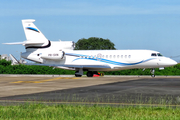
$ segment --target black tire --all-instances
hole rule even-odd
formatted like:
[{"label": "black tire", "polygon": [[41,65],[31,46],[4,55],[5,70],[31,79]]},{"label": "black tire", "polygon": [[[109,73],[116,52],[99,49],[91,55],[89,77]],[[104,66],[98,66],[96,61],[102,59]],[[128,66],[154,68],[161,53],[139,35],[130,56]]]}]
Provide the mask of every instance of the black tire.
[{"label": "black tire", "polygon": [[151,75],[152,78],[156,77],[154,76],[156,75]]},{"label": "black tire", "polygon": [[76,74],[76,73],[80,72],[78,71],[75,72],[75,76],[78,77],[82,77],[82,75]]},{"label": "black tire", "polygon": [[93,77],[93,72],[92,71],[88,71],[87,73],[87,77]]}]

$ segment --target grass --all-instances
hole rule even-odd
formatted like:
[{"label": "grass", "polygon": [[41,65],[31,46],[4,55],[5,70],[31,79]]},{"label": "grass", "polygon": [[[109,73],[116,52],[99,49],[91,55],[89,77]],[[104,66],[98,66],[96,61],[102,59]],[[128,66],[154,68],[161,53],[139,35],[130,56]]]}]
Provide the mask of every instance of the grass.
[{"label": "grass", "polygon": [[0,106],[0,119],[11,119],[15,120],[24,119],[32,120],[39,119],[47,120],[51,119],[57,120],[55,119],[66,120],[107,120],[135,120],[154,119],[152,120],[160,119],[164,120],[175,119],[180,120],[180,96],[153,96],[149,97],[141,95],[136,94],[132,96],[125,95],[121,96],[117,95],[118,96],[111,96],[105,95],[100,97],[97,95],[93,96],[95,97],[89,96],[84,97],[74,94],[65,95],[61,94],[55,100],[45,101],[43,102],[44,98],[39,97],[38,102],[37,99],[32,100],[27,100],[27,103],[20,104],[15,106],[11,105],[7,106]]},{"label": "grass", "polygon": [[167,120],[172,119],[180,119],[180,108],[162,107],[144,107],[140,106],[132,107],[125,107],[121,106],[121,107],[106,106],[92,105],[94,106],[80,105],[68,105],[64,104],[58,105],[49,105],[43,104],[29,103],[25,103],[27,104],[12,106],[0,106],[0,119],[11,119],[15,120],[24,119],[32,120],[37,119],[42,119],[44,120],[48,119],[72,120],[93,120],[91,119],[98,120],[105,120],[109,119],[116,120],[127,120],[131,119],[135,120],[154,119],[152,120],[159,119]]}]

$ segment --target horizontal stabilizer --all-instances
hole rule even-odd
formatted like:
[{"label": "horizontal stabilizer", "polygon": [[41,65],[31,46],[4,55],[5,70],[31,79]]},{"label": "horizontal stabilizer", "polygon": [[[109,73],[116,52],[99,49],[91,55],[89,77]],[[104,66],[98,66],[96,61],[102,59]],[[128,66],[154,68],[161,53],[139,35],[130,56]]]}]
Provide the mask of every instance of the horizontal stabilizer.
[{"label": "horizontal stabilizer", "polygon": [[27,20],[22,20],[22,23],[26,38],[26,41],[18,42],[8,43],[4,43],[2,44],[13,45],[23,45],[27,48],[29,48],[29,46],[39,46],[43,47],[43,45],[47,45],[49,41],[42,33],[34,24],[33,22],[36,20],[30,19],[25,19]]},{"label": "horizontal stabilizer", "polygon": [[4,43],[2,44],[13,45],[18,45],[22,44],[23,45],[30,45],[33,44],[31,45],[38,44],[43,44],[45,42],[40,42],[36,41],[38,42],[34,41],[24,41],[22,42],[18,42],[8,43]]}]

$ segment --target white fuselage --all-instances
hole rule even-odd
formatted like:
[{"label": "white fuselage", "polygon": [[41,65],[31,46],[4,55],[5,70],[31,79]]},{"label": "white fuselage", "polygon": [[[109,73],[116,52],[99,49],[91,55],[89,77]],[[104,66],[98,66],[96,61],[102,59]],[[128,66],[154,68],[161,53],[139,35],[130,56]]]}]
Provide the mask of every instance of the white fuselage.
[{"label": "white fuselage", "polygon": [[[99,65],[104,66],[110,66],[110,68],[91,68],[86,67],[82,68],[91,71],[106,71],[121,70],[125,69],[142,68],[158,68],[171,66],[176,64],[178,63],[169,58],[160,55],[159,52],[150,50],[74,50],[62,49],[57,47],[57,42],[51,42],[51,46],[47,48],[37,49],[32,48],[28,48],[25,53],[22,53],[22,57],[39,63],[59,66],[64,65],[72,65],[87,66],[87,65],[91,66],[95,66]],[[55,46],[56,43],[56,48]]]}]

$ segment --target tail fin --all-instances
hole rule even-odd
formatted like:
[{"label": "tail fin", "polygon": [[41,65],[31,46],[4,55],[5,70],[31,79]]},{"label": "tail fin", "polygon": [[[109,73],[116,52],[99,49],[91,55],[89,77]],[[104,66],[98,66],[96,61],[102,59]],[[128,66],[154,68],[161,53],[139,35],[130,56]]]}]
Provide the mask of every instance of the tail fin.
[{"label": "tail fin", "polygon": [[31,19],[26,19],[28,20],[22,20],[22,23],[26,38],[28,43],[32,43],[30,42],[35,43],[33,42],[38,43],[36,42],[41,43],[47,43],[48,41],[48,40],[42,33],[33,23],[35,20]]},{"label": "tail fin", "polygon": [[25,47],[29,46],[33,46],[31,45],[36,46],[36,45],[39,46],[39,45],[42,46],[48,44],[49,41],[48,40],[41,32],[33,23],[35,20],[31,19],[26,19],[28,20],[22,20],[22,23],[26,38],[26,41],[21,42],[7,43],[3,43],[6,44],[13,45],[17,44],[21,44],[27,46]]}]

